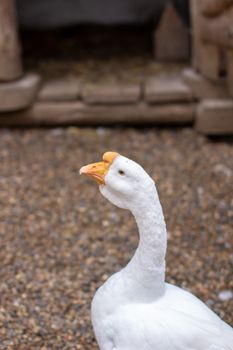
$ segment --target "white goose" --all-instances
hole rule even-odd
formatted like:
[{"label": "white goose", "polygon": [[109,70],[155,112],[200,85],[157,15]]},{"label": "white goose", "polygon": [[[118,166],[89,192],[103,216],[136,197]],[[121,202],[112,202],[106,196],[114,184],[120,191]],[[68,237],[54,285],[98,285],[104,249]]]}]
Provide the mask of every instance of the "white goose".
[{"label": "white goose", "polygon": [[140,238],[138,248],[128,265],[119,272],[111,276],[97,291],[92,302],[92,320],[95,334],[101,350],[233,350],[233,329],[223,321],[201,301],[189,292],[165,282],[165,258],[167,241],[165,224],[162,210],[154,182],[139,164],[115,152],[106,152],[103,157],[103,161],[82,167],[80,173],[85,174],[95,179],[99,184],[100,191],[107,199],[118,207],[130,210],[134,216],[138,226]]}]

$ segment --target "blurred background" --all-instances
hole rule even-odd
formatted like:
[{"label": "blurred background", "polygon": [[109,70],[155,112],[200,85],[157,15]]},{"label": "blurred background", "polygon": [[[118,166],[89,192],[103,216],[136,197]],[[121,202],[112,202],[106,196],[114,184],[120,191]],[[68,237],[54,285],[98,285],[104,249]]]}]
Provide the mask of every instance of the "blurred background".
[{"label": "blurred background", "polygon": [[128,212],[115,208],[100,195],[96,185],[87,179],[78,177],[78,170],[82,165],[100,160],[105,151],[114,150],[139,162],[155,180],[163,208],[168,230],[167,280],[193,292],[203,300],[228,323],[233,325],[233,201],[232,197],[233,153],[233,5],[231,0],[175,1],[134,0],[93,2],[89,0],[42,0],[38,2],[27,0],[0,0],[0,240],[0,349],[26,350],[31,349],[97,349],[90,321],[90,303],[95,291],[108,277],[128,262],[137,245],[136,225]]}]

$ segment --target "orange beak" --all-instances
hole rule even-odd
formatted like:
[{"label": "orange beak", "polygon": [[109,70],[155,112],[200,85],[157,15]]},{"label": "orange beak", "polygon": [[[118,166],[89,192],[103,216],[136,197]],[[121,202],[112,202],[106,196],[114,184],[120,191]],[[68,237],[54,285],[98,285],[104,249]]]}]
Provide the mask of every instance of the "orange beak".
[{"label": "orange beak", "polygon": [[95,163],[90,164],[82,167],[80,170],[80,174],[83,174],[88,176],[94,179],[97,183],[101,185],[105,184],[105,177],[108,171],[110,166],[116,157],[117,157],[118,153],[114,152],[105,152],[103,156],[103,161]]}]

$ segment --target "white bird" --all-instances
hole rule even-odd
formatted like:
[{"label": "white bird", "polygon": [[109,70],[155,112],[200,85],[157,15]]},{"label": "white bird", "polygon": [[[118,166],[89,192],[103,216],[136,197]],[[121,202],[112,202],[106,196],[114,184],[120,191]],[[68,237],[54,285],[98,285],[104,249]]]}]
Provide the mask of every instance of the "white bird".
[{"label": "white bird", "polygon": [[80,174],[85,174],[98,181],[101,194],[118,207],[130,210],[136,219],[139,231],[139,245],[130,262],[120,271],[111,276],[97,291],[92,302],[92,321],[96,339],[101,350],[233,350],[233,329],[222,320],[201,301],[189,292],[165,282],[165,258],[167,242],[166,228],[162,210],[154,182],[139,164],[115,152],[106,152],[103,156],[103,161],[85,166],[80,169]]}]

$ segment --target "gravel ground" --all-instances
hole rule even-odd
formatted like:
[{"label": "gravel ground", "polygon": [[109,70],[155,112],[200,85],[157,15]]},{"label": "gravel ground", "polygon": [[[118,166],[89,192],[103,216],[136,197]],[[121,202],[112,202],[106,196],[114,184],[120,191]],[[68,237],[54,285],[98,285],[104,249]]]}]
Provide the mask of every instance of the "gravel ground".
[{"label": "gravel ground", "polygon": [[111,274],[127,263],[137,244],[134,221],[128,212],[115,208],[99,194],[96,184],[87,178],[77,176],[77,171],[83,164],[99,160],[104,151],[115,150],[138,161],[153,177],[156,181],[166,219],[169,235],[167,262],[167,280],[191,291],[201,298],[229,323],[233,325],[233,277],[233,256],[232,252],[233,238],[232,222],[233,214],[232,184],[233,170],[233,151],[232,140],[210,140],[198,135],[192,129],[97,129],[61,128],[49,130],[0,130],[0,235],[1,239],[0,254],[0,349],[16,350],[47,349],[97,349],[90,321],[90,303],[95,290]]}]

